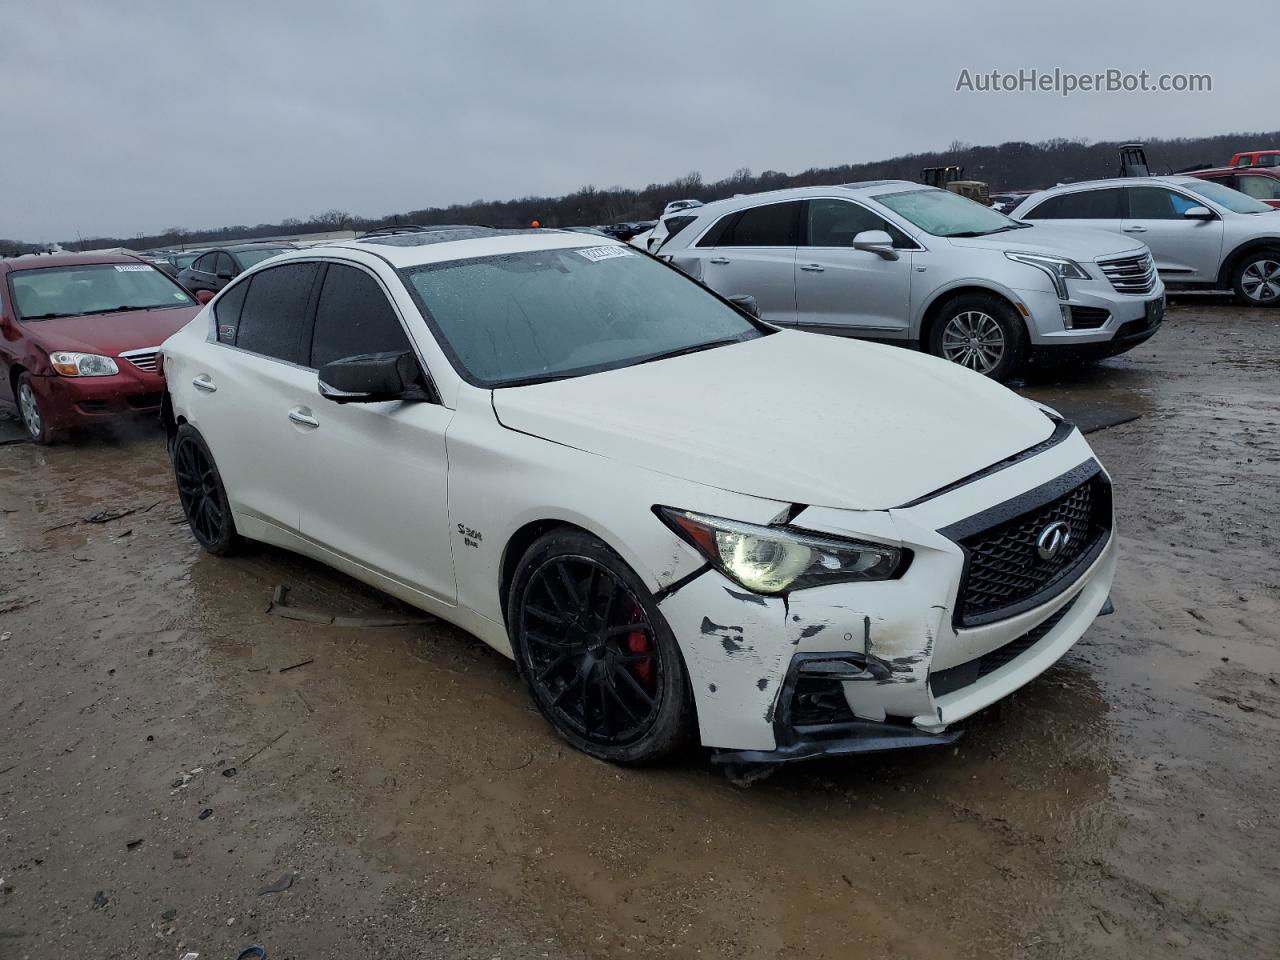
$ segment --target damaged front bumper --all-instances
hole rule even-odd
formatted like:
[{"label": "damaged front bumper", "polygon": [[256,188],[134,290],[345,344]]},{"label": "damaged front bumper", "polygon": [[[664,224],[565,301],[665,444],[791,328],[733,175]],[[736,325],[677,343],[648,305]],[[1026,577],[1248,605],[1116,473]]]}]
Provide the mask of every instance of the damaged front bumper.
[{"label": "damaged front bumper", "polygon": [[953,743],[961,734],[953,725],[1013,692],[1055,664],[1106,607],[1117,558],[1114,528],[1048,596],[1037,596],[1035,605],[994,621],[967,627],[954,615],[967,561],[963,546],[944,534],[960,518],[984,514],[1015,493],[1046,487],[1081,469],[1080,455],[1090,453],[1078,435],[1051,456],[1041,456],[913,507],[851,516],[834,510],[811,508],[798,517],[795,525],[828,533],[845,533],[909,547],[915,556],[906,574],[898,580],[829,585],[776,596],[747,594],[716,570],[708,570],[662,598],[660,606],[682,647],[697,707],[702,743],[715,749],[714,761],[726,765],[775,764],[821,756],[838,756]]}]

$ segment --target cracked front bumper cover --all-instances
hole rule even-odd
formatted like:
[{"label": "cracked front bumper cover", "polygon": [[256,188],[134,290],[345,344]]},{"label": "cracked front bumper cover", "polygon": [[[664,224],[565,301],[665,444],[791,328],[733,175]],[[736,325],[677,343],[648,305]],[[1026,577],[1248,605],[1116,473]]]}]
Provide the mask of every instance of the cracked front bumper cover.
[{"label": "cracked front bumper cover", "polygon": [[797,654],[793,659],[781,690],[774,718],[774,732],[777,745],[774,750],[720,750],[713,754],[712,762],[722,765],[779,764],[826,756],[844,756],[901,750],[909,748],[945,746],[956,742],[962,735],[962,729],[933,733],[921,730],[905,719],[879,721],[860,719],[851,714],[841,686],[847,680],[882,679],[888,668],[879,659],[861,652]]}]

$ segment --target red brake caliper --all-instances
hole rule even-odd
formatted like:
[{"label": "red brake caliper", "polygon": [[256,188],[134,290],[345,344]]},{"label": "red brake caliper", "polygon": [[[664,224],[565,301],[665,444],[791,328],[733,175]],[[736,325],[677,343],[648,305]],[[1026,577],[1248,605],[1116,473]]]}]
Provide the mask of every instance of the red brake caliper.
[{"label": "red brake caliper", "polygon": [[[627,634],[627,648],[630,653],[636,654],[649,653],[651,649],[647,633],[642,630],[637,630]],[[653,678],[653,666],[652,661],[642,661],[632,664],[636,676],[647,686],[651,686]],[[629,623],[640,623],[643,614],[638,606],[630,618]]]}]

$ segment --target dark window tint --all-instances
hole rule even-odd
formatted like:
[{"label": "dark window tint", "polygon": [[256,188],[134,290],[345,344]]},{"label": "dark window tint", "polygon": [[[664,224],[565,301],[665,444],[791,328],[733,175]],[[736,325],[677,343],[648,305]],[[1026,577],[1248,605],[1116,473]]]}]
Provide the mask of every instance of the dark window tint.
[{"label": "dark window tint", "polygon": [[217,337],[220,342],[234,344],[243,304],[251,281],[247,281],[231,287],[220,297],[214,307]]},{"label": "dark window tint", "polygon": [[224,252],[217,254],[216,268],[215,272],[221,275],[235,275],[238,271],[235,263],[230,254]]},{"label": "dark window tint", "polygon": [[798,201],[769,204],[746,210],[721,242],[721,246],[739,246],[762,247],[796,246],[798,242],[798,215],[802,204]]},{"label": "dark window tint", "polygon": [[192,265],[192,269],[199,271],[210,273],[214,273],[214,267],[217,255],[215,254],[206,254],[199,257]]},{"label": "dark window tint", "polygon": [[301,347],[310,296],[319,267],[317,263],[299,263],[264,270],[254,275],[240,315],[236,346],[266,356],[297,363],[302,362]]},{"label": "dark window tint", "polygon": [[852,202],[828,198],[809,200],[804,244],[808,246],[850,248],[856,234],[867,231],[883,231],[890,234],[896,247],[909,247],[913,245],[909,238],[899,229],[866,208]]},{"label": "dark window tint", "polygon": [[700,248],[717,246],[721,244],[725,236],[741,216],[741,212],[736,212],[725,215],[718,221],[697,241],[696,246]]},{"label": "dark window tint", "polygon": [[1048,199],[1029,212],[1023,219],[1120,219],[1124,216],[1122,207],[1123,193],[1118,187],[1058,195]]},{"label": "dark window tint", "polygon": [[681,215],[677,216],[669,216],[662,222],[668,232],[667,237],[662,241],[664,243],[674,237],[697,219],[697,215]]},{"label": "dark window tint", "polygon": [[1186,210],[1199,204],[1195,201],[1167,189],[1153,187],[1140,187],[1127,189],[1129,208],[1128,215],[1130,219],[1181,219]]},{"label": "dark window tint", "polygon": [[410,351],[411,347],[395,312],[377,281],[359,269],[331,263],[324,279],[318,304],[310,357],[310,366],[318,368],[332,361],[361,354]]}]

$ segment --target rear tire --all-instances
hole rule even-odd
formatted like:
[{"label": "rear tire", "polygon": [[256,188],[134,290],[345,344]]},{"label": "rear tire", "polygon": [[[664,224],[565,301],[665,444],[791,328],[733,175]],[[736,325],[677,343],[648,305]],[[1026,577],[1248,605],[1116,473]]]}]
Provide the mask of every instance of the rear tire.
[{"label": "rear tire", "polygon": [[1005,381],[1016,375],[1022,367],[1026,351],[1027,336],[1024,322],[1016,310],[1000,296],[983,294],[964,294],[944,303],[931,326],[926,348],[935,356],[953,362],[998,381]]},{"label": "rear tire", "polygon": [[192,534],[203,549],[217,556],[233,554],[243,546],[243,540],[237,532],[225,490],[211,453],[198,431],[186,423],[178,426],[173,449],[173,461],[179,497]]},{"label": "rear tire", "polygon": [[1267,249],[1248,253],[1236,267],[1232,275],[1232,287],[1236,302],[1242,305],[1256,307],[1274,307],[1280,304],[1280,250]]},{"label": "rear tire", "polygon": [[579,751],[618,764],[643,764],[663,758],[679,747],[692,729],[695,713],[682,656],[670,628],[640,578],[604,543],[580,530],[563,528],[545,534],[528,549],[517,568],[508,602],[508,627],[519,669],[538,708],[560,736]]}]

